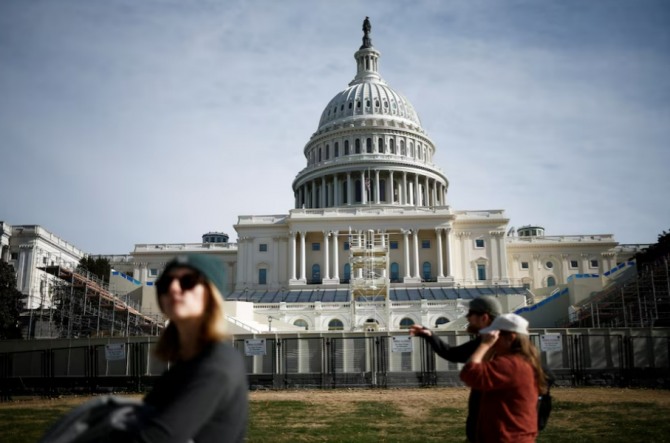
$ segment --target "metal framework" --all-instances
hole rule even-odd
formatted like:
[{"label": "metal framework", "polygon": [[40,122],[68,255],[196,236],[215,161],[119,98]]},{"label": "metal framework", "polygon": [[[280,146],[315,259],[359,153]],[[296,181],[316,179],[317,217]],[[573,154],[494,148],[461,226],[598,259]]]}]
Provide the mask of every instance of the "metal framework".
[{"label": "metal framework", "polygon": [[613,284],[587,300],[577,307],[575,314],[565,326],[572,327],[641,327],[670,326],[670,273],[668,261],[668,256],[646,268],[622,282]]},{"label": "metal framework", "polygon": [[107,284],[81,267],[74,270],[59,266],[48,266],[38,268],[55,277],[50,288],[50,305],[30,311],[30,337],[51,337],[74,338],[80,337],[158,335],[164,326],[164,320],[162,314],[148,315],[140,311],[139,300],[132,300],[128,294],[120,295],[113,292]]},{"label": "metal framework", "polygon": [[[373,229],[349,235],[349,260],[351,272],[350,285],[350,292],[352,312],[352,319],[356,319],[356,309],[365,306],[366,313],[372,308],[375,313],[380,303],[386,310],[388,306],[390,280],[388,275],[389,259],[389,247],[388,234],[382,233],[375,233]],[[377,330],[380,326],[376,323],[364,326],[368,330]],[[383,316],[388,319],[388,314]]]}]

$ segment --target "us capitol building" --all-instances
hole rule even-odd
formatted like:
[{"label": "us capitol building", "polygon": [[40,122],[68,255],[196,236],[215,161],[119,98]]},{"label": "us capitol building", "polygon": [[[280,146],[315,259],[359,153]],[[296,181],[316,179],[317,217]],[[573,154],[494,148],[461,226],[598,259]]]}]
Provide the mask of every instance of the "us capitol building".
[{"label": "us capitol building", "polygon": [[[624,271],[636,247],[619,245],[612,235],[576,235],[548,236],[540,225],[512,229],[503,210],[459,211],[448,206],[449,179],[432,160],[437,148],[426,132],[412,104],[383,80],[379,70],[381,53],[372,45],[370,23],[366,17],[362,45],[354,54],[356,71],[353,80],[326,104],[316,130],[303,149],[306,164],[291,183],[295,206],[283,215],[240,215],[236,226],[238,244],[228,242],[228,234],[215,232],[204,234],[200,243],[170,244],[136,244],[131,255],[109,256],[113,269],[112,282],[121,292],[132,293],[144,312],[157,312],[153,284],[166,263],[178,253],[213,254],[224,263],[229,292],[226,296],[232,332],[362,330],[400,330],[416,322],[435,328],[463,328],[468,300],[481,295],[498,295],[505,310],[530,314],[531,322],[550,323],[568,315],[568,307],[602,287],[613,274]],[[19,287],[30,300],[32,292],[38,291],[39,277],[30,278],[25,268],[40,261],[39,254],[58,254],[58,249],[34,233],[31,248],[26,246],[25,235],[12,234],[18,228],[3,223],[3,258],[14,264],[21,279]],[[84,254],[67,245],[69,261],[76,261]],[[546,303],[560,296],[566,300]],[[533,309],[544,301],[543,309]]]}]

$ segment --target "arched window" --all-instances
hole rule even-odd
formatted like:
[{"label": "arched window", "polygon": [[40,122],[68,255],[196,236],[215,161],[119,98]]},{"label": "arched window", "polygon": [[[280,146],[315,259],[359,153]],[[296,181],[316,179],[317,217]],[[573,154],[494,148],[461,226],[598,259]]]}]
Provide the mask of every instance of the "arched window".
[{"label": "arched window", "polygon": [[400,321],[400,329],[402,330],[406,330],[410,328],[415,323],[411,318],[405,317]]},{"label": "arched window", "polygon": [[305,320],[299,319],[293,323],[295,326],[302,327],[306,330],[308,330],[308,324]]},{"label": "arched window", "polygon": [[343,283],[348,283],[350,280],[351,274],[351,270],[349,262],[344,265],[343,276]]},{"label": "arched window", "polygon": [[337,142],[335,142],[334,147],[334,157],[338,157],[339,155],[339,143]]},{"label": "arched window", "polygon": [[328,324],[328,330],[331,331],[340,331],[344,329],[344,326],[342,321],[338,319],[332,319]]},{"label": "arched window", "polygon": [[325,150],[325,158],[327,161],[330,157],[330,146],[331,145],[327,144]]},{"label": "arched window", "polygon": [[368,153],[372,153],[373,151],[372,140],[371,138],[367,138],[366,141],[366,152]]},{"label": "arched window", "polygon": [[409,145],[409,155],[410,157],[414,157],[414,146],[412,142],[410,142]]},{"label": "arched window", "polygon": [[390,276],[391,282],[398,282],[400,281],[399,274],[399,264],[396,262],[392,262],[390,268]]},{"label": "arched window", "polygon": [[344,145],[344,155],[349,155],[350,153],[349,145],[349,141],[347,140],[345,140]]},{"label": "arched window", "polygon": [[379,153],[383,153],[384,151],[384,143],[383,138],[379,138],[378,141],[378,151]]},{"label": "arched window", "polygon": [[394,140],[393,138],[389,140],[389,150],[391,154],[395,154],[395,145]]},{"label": "arched window", "polygon": [[360,139],[356,139],[355,142],[355,154],[360,154],[361,152],[361,146]]},{"label": "arched window", "polygon": [[547,287],[551,287],[556,286],[556,281],[554,277],[553,276],[549,276],[547,279]]},{"label": "arched window", "polygon": [[431,266],[430,262],[425,262],[423,263],[422,268],[423,279],[427,281],[431,279]]},{"label": "arched window", "polygon": [[435,327],[439,327],[441,325],[446,324],[450,321],[445,317],[440,317],[436,320],[435,325]]},{"label": "arched window", "polygon": [[400,155],[405,156],[406,154],[406,152],[404,140],[401,140],[400,143]]},{"label": "arched window", "polygon": [[315,263],[312,267],[312,283],[321,283],[320,269],[320,265]]}]

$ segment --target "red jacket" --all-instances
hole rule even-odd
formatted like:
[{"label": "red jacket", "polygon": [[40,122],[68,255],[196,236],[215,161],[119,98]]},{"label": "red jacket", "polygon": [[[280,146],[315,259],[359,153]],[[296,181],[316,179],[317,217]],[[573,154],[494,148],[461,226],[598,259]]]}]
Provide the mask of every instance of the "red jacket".
[{"label": "red jacket", "polygon": [[519,355],[510,354],[502,356],[497,356],[490,361],[476,364],[467,362],[460,375],[461,379],[469,386],[482,392],[478,417],[477,436],[476,442],[481,443],[520,443],[535,442],[538,433],[537,422],[537,406],[539,394],[532,366]]}]

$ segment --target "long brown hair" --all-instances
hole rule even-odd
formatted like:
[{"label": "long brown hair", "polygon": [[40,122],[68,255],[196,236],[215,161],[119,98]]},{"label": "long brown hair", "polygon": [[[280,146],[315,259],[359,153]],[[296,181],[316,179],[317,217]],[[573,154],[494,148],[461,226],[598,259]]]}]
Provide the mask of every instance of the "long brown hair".
[{"label": "long brown hair", "polygon": [[[225,315],[223,305],[223,298],[217,287],[207,280],[204,285],[208,294],[207,302],[199,338],[198,351],[202,350],[207,344],[218,341],[224,340],[226,337],[225,325],[226,327]],[[158,358],[164,361],[175,361],[180,358],[181,350],[178,331],[174,324],[170,321],[157,342],[155,353]]]},{"label": "long brown hair", "polygon": [[[500,336],[509,336],[514,333],[516,338],[512,341],[509,353],[519,355],[530,364],[533,369],[538,389],[540,394],[546,394],[548,387],[548,378],[542,367],[537,349],[531,341],[528,335],[510,332],[500,330]],[[495,352],[492,347],[485,356],[485,360],[490,360],[495,357]]]}]

